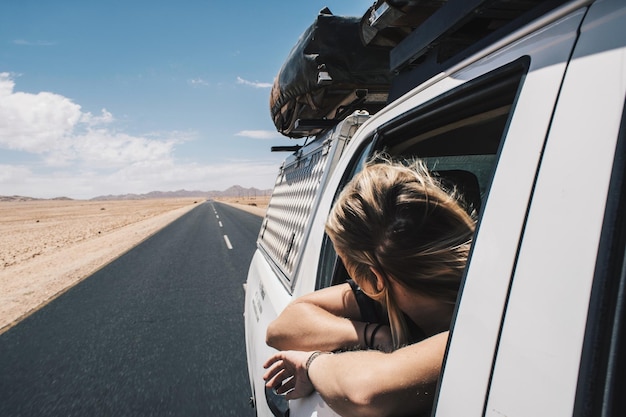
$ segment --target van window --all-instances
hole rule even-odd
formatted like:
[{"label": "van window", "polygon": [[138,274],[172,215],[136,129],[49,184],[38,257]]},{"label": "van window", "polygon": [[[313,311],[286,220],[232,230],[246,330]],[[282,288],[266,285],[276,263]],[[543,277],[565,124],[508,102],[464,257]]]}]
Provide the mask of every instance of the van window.
[{"label": "van window", "polygon": [[[320,256],[320,261],[315,290],[327,287],[333,284],[344,282],[349,278],[347,272],[338,256],[328,235],[324,234]],[[359,150],[354,158],[350,168],[344,176],[345,177],[342,182],[342,186],[359,171],[363,168],[371,153],[375,140],[369,139]],[[336,200],[341,190],[342,189],[338,189],[334,198]]]},{"label": "van window", "polygon": [[[528,58],[524,57],[506,66],[479,77],[411,110],[383,125],[377,130],[376,137],[368,139],[372,145],[364,148],[353,159],[352,170],[345,175],[341,184],[345,185],[360,169],[364,160],[376,152],[382,151],[396,158],[422,159],[430,170],[441,177],[443,183],[458,190],[464,197],[468,210],[479,214],[486,198],[498,158],[498,154],[518,92],[529,63]],[[325,236],[322,247],[316,287],[320,288],[344,282],[348,276],[335,252],[329,238]]]}]

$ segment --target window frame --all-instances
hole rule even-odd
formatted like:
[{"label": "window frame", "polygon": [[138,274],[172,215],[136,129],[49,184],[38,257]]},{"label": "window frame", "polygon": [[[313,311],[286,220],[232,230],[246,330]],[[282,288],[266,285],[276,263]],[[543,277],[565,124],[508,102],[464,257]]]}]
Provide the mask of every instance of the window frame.
[{"label": "window frame", "polygon": [[[377,152],[384,151],[401,143],[409,136],[415,136],[414,129],[425,121],[430,121],[439,126],[445,126],[474,115],[484,113],[490,109],[508,106],[507,121],[500,134],[497,147],[490,154],[495,155],[495,162],[485,186],[486,191],[482,203],[486,201],[493,176],[508,127],[509,121],[514,111],[516,99],[530,64],[530,57],[523,56],[450,90],[400,115],[381,125],[373,134],[366,138],[355,153],[343,175],[333,198],[333,205],[343,188],[362,167],[364,162]],[[324,231],[315,283],[315,290],[344,282],[347,273],[335,251],[328,235]],[[459,297],[461,296],[464,279],[463,276]],[[502,91],[508,91],[509,95],[501,95]],[[480,220],[479,216],[476,230],[478,231]],[[332,277],[326,276],[332,270]]]}]

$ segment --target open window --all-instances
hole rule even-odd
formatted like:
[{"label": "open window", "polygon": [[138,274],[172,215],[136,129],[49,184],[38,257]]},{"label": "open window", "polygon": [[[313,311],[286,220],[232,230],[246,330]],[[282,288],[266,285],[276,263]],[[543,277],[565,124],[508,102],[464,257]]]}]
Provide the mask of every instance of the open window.
[{"label": "open window", "polygon": [[[344,176],[336,197],[344,185],[360,170],[373,153],[383,151],[395,158],[422,159],[430,170],[441,177],[443,183],[451,188],[456,188],[463,196],[469,211],[474,211],[478,216],[488,194],[492,176],[498,160],[498,156],[519,89],[529,64],[529,58],[523,58],[466,83],[410,110],[399,117],[381,126],[377,131],[354,156],[351,167]],[[345,282],[348,276],[329,239],[326,235],[323,241],[316,285],[316,289]]]}]

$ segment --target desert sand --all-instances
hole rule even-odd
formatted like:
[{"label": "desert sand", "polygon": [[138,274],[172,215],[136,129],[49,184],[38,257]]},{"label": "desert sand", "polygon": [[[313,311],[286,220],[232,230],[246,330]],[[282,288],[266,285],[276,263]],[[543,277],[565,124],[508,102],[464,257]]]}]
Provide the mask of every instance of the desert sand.
[{"label": "desert sand", "polygon": [[[204,201],[203,199],[179,199],[101,201],[47,200],[0,202],[0,333],[5,331],[73,286]],[[251,201],[239,199],[222,201],[258,215],[264,215],[267,198]]]}]

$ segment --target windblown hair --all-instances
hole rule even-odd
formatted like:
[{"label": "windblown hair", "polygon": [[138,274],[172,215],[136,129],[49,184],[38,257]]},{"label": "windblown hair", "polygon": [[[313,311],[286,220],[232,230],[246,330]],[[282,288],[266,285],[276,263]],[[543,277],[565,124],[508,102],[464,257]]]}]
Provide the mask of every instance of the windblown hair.
[{"label": "windblown hair", "polygon": [[[436,178],[432,176],[421,161],[415,160],[405,165],[380,156],[371,162],[345,187],[331,211],[326,226],[326,230],[350,275],[364,292],[384,306],[388,314],[395,348],[407,343],[408,329],[402,313],[398,307],[387,281],[391,278],[410,290],[454,304],[458,293],[461,279],[467,260],[476,221],[465,209],[460,197],[455,190],[446,190]],[[371,267],[380,272],[385,282],[382,289],[377,288],[377,281]]]}]

